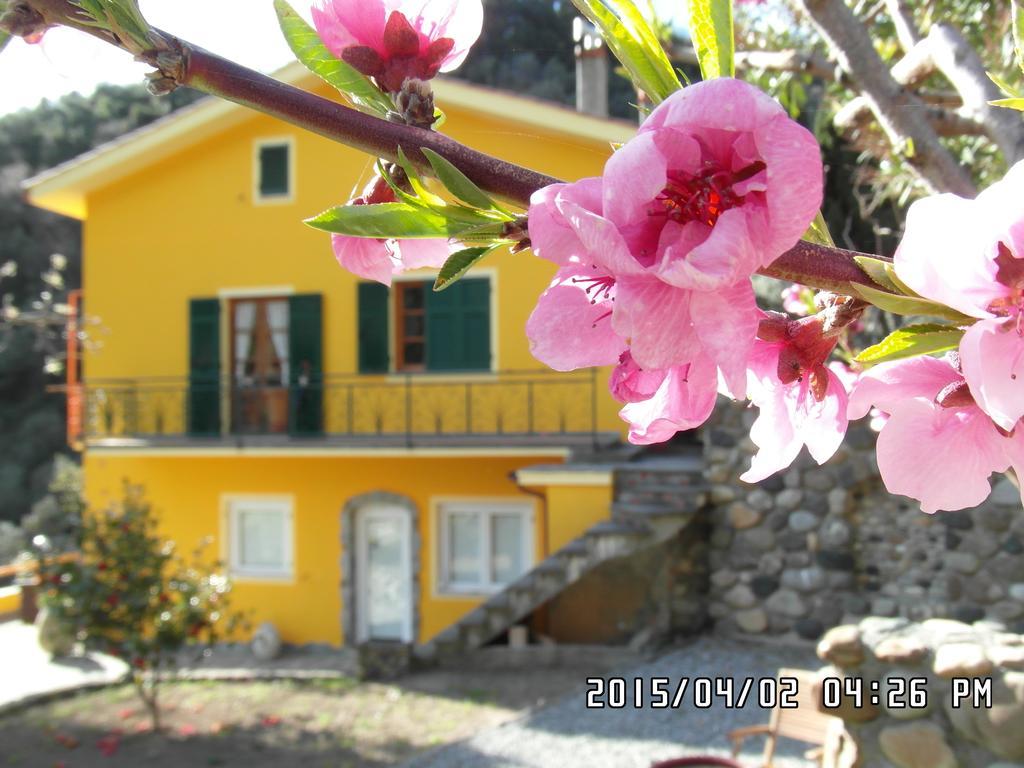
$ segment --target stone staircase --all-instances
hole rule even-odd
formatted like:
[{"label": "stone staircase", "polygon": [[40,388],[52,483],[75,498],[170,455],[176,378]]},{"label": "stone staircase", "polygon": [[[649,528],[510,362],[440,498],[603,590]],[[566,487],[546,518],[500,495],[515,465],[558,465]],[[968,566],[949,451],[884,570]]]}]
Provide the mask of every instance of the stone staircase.
[{"label": "stone staircase", "polygon": [[605,562],[624,557],[667,540],[676,535],[692,521],[708,501],[702,473],[703,462],[699,455],[685,454],[616,465],[614,472],[614,498],[610,518],[595,525],[541,562],[524,575],[426,643],[414,647],[413,656],[421,662],[441,662],[454,659],[481,647],[525,618],[532,612]]}]

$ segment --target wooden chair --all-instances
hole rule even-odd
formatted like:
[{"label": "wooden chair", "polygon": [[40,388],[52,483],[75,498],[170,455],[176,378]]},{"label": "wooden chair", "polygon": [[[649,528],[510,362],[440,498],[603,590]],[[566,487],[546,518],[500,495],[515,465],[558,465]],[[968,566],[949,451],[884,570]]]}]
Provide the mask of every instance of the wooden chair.
[{"label": "wooden chair", "polygon": [[796,702],[797,708],[782,708],[778,705],[772,710],[769,724],[745,727],[733,730],[727,735],[733,744],[732,757],[738,756],[744,741],[751,736],[766,736],[761,768],[771,768],[778,737],[785,737],[815,745],[804,755],[809,759],[820,761],[824,747],[828,741],[829,737],[842,722],[839,718],[821,713],[818,709],[814,688],[816,673],[808,670],[781,668],[778,673],[777,678],[796,678],[798,687],[796,693],[791,700]]}]

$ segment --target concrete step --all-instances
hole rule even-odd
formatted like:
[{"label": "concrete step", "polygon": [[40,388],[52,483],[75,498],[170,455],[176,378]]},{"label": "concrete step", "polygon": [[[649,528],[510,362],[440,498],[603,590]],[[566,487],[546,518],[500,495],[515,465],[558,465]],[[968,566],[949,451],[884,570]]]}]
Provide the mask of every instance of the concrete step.
[{"label": "concrete step", "polygon": [[648,532],[647,528],[641,523],[633,520],[614,519],[610,519],[596,524],[587,530],[585,534],[585,538],[591,538],[595,536],[621,536],[628,537],[632,536],[641,537],[645,536]]},{"label": "concrete step", "polygon": [[673,503],[660,503],[614,502],[612,506],[613,520],[641,521],[647,518],[665,516],[678,516],[692,514],[699,510],[704,504],[705,499],[702,493],[701,497],[690,499],[680,499]]},{"label": "concrete step", "polygon": [[708,486],[702,481],[688,486],[639,486],[635,488],[621,489],[616,493],[616,500],[635,502],[642,502],[650,500],[669,500],[688,497],[708,492]]},{"label": "concrete step", "polygon": [[567,558],[580,555],[586,555],[588,551],[586,544],[582,539],[575,539],[564,546],[555,553]]}]

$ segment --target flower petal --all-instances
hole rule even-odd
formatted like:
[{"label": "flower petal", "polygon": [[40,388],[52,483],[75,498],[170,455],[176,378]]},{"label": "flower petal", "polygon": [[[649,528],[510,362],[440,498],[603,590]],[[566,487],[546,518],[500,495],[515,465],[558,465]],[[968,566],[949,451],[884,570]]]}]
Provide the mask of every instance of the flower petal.
[{"label": "flower petal", "polygon": [[603,215],[621,228],[648,219],[651,203],[667,185],[667,166],[665,158],[656,144],[654,134],[640,134],[615,152],[605,166],[603,190]]},{"label": "flower petal", "polygon": [[761,258],[760,266],[767,266],[801,239],[821,207],[823,198],[824,172],[820,148],[816,139],[808,130],[785,115],[780,115],[754,133],[757,149],[766,167],[767,184],[765,194],[765,202],[767,209],[767,225],[757,229],[750,227],[760,240]]},{"label": "flower petal", "polygon": [[996,267],[989,253],[992,245],[984,228],[973,225],[984,213],[976,202],[950,194],[942,194],[918,200],[911,205],[906,220],[905,233],[894,257],[895,270],[900,279],[922,296],[947,305],[970,316],[982,318],[991,316],[987,309],[993,300],[1006,294],[995,280]]},{"label": "flower petal", "polygon": [[619,363],[613,371],[609,381],[609,388],[613,397],[620,402],[627,403],[646,401],[653,397],[661,386],[669,372],[661,369],[644,369],[637,365],[628,349],[621,357]]},{"label": "flower petal", "polygon": [[611,309],[611,301],[591,303],[591,298],[580,284],[572,282],[582,274],[578,271],[562,269],[554,283],[541,296],[527,323],[526,331],[530,341],[530,350],[536,359],[555,370],[568,371],[586,367],[616,364],[626,349],[626,343],[612,328],[611,318],[607,316]]},{"label": "flower petal", "polygon": [[752,283],[747,279],[719,291],[695,291],[691,294],[690,313],[695,331],[705,352],[717,363],[728,392],[735,399],[743,399],[746,395],[747,367],[756,336],[761,314],[757,307]]},{"label": "flower petal", "polygon": [[983,320],[970,327],[961,341],[960,354],[963,371],[971,392],[979,406],[999,425],[1009,432],[1024,414],[1024,338],[1017,332],[1014,320]]},{"label": "flower petal", "polygon": [[379,239],[351,237],[342,235],[332,235],[332,244],[337,260],[342,267],[355,275],[390,286],[396,266],[396,262],[387,243]]},{"label": "flower petal", "polygon": [[425,267],[433,267],[438,268],[444,265],[452,252],[452,246],[450,241],[442,239],[407,239],[394,242],[396,256],[400,259],[403,269],[410,270]]},{"label": "flower petal", "polygon": [[649,400],[627,404],[620,412],[620,416],[630,425],[629,441],[641,445],[664,442],[678,432],[696,428],[705,422],[713,410],[717,396],[717,378],[714,363],[706,358],[700,358],[691,364],[671,369],[659,388]]},{"label": "flower petal", "polygon": [[839,448],[847,431],[848,423],[847,413],[848,397],[846,389],[842,381],[833,371],[828,370],[829,381],[825,396],[821,402],[815,402],[811,395],[804,400],[807,409],[806,418],[799,427],[799,436],[811,455],[819,465],[829,460]]},{"label": "flower petal", "polygon": [[574,258],[578,260],[583,252],[583,247],[576,233],[557,206],[558,194],[571,185],[563,184],[555,184],[540,189],[532,195],[528,216],[528,229],[534,254],[560,265],[568,265]]},{"label": "flower petal", "polygon": [[739,478],[747,483],[756,483],[791,465],[798,455],[803,444],[795,429],[787,407],[785,389],[781,384],[768,393],[768,398],[757,403],[760,411],[751,428],[750,437],[760,450],[752,457],[751,467]]},{"label": "flower petal", "polygon": [[924,512],[930,513],[973,507],[983,502],[990,494],[989,477],[993,471],[1004,471],[1009,463],[1004,452],[1003,439],[987,416],[976,408],[944,408],[924,398],[915,398],[901,402],[892,412],[877,441],[877,460],[882,479],[888,491],[918,499]]},{"label": "flower petal", "polygon": [[621,337],[631,340],[631,355],[642,368],[665,369],[691,362],[700,354],[699,342],[691,322],[690,309],[691,292],[672,287],[655,278],[630,278],[619,279],[616,286],[617,290],[614,312],[612,318],[614,328]]},{"label": "flower petal", "polygon": [[[700,243],[695,245],[691,238],[683,238],[676,242],[662,238],[662,258],[657,271],[660,278],[680,288],[692,288],[702,290],[713,290],[750,276],[758,266],[758,253],[755,249],[747,227],[747,215],[742,208],[734,208],[724,212]],[[665,232],[672,231],[666,225]]]},{"label": "flower petal", "polygon": [[874,405],[882,411],[888,413],[905,400],[917,397],[933,400],[945,386],[963,379],[947,360],[926,356],[911,358],[880,364],[863,373],[852,389],[849,400],[848,416],[852,421],[866,416]]}]

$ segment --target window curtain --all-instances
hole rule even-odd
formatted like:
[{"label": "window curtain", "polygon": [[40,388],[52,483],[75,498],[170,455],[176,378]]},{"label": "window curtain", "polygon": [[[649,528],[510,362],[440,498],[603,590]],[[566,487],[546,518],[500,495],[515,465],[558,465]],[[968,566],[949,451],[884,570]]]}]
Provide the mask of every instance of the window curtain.
[{"label": "window curtain", "polygon": [[272,333],[272,340],[277,357],[281,364],[281,370],[282,382],[290,382],[290,376],[288,355],[289,351],[289,310],[287,301],[275,301],[267,304],[268,320]]},{"label": "window curtain", "polygon": [[235,343],[235,375],[237,379],[243,379],[246,375],[245,367],[252,345],[255,324],[256,304],[251,302],[240,302],[235,304],[235,316],[234,321],[236,338]]}]

